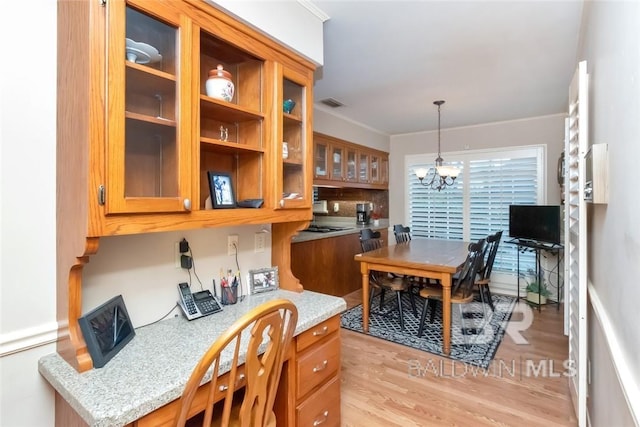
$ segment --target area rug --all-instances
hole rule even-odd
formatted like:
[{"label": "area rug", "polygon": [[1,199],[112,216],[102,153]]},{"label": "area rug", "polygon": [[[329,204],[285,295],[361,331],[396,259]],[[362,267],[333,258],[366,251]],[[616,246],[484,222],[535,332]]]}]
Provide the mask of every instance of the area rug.
[{"label": "area rug", "polygon": [[[422,337],[417,336],[423,301],[419,296],[415,296],[418,318],[413,315],[408,295],[403,295],[403,307],[405,330],[400,328],[397,306],[394,295],[385,295],[385,301],[382,312],[379,308],[379,296],[375,298],[371,310],[368,335],[424,351],[484,368],[488,367],[493,359],[505,332],[507,324],[510,319],[516,300],[515,296],[493,295],[495,309],[493,313],[488,305],[483,311],[483,305],[479,300],[462,306],[462,322],[457,304],[452,304],[452,317],[451,350],[449,356],[442,354],[442,305],[439,301],[433,323],[429,323],[429,312],[428,310]],[[362,304],[345,311],[341,317],[341,327],[362,333]]]}]

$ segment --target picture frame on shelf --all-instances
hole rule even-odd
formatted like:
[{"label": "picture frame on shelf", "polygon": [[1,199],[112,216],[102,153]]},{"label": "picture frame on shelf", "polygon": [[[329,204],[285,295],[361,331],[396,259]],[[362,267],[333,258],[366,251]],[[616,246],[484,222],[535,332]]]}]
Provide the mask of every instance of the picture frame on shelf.
[{"label": "picture frame on shelf", "polygon": [[222,172],[208,171],[207,173],[212,206],[214,209],[225,208],[236,208],[236,200],[234,194],[232,178],[230,174]]},{"label": "picture frame on shelf", "polygon": [[122,295],[118,295],[87,313],[78,319],[78,322],[93,362],[94,368],[101,368],[119,352],[128,343],[132,340],[135,335],[135,331],[128,314]]},{"label": "picture frame on shelf", "polygon": [[274,267],[250,270],[249,273],[249,288],[251,294],[255,294],[275,290],[279,288],[278,266]]}]

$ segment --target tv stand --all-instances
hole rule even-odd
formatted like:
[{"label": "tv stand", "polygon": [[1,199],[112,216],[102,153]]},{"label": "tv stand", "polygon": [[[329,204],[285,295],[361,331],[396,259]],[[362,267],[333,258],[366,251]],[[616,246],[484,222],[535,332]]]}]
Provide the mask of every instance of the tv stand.
[{"label": "tv stand", "polygon": [[[535,276],[540,283],[543,278],[541,263],[541,252],[545,251],[556,255],[557,260],[556,271],[558,289],[555,303],[557,310],[559,310],[563,287],[564,287],[564,280],[560,281],[560,251],[564,248],[563,244],[543,242],[527,239],[512,239],[505,242],[517,246],[517,297],[520,301],[520,253],[527,251],[535,252],[536,259],[535,263],[536,267]],[[541,292],[539,287],[538,298],[538,302],[540,302]],[[539,304],[531,303],[538,306],[538,312],[543,304]],[[527,298],[525,296],[521,298]]]}]

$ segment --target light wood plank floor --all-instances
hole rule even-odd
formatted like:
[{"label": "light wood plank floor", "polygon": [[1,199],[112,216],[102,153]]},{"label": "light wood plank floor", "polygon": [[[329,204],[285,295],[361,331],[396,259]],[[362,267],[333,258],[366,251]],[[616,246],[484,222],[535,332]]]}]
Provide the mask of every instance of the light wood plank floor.
[{"label": "light wood plank floor", "polygon": [[[558,312],[555,306],[547,306],[539,313],[535,309],[533,325],[521,333],[529,343],[519,346],[506,334],[495,357],[495,363],[484,372],[466,369],[464,364],[345,329],[341,329],[342,339],[342,426],[398,426],[577,426],[577,421],[573,411],[566,374],[563,362],[567,357],[568,340],[563,334],[562,306]],[[361,302],[361,290],[345,296],[349,308]],[[513,320],[522,319],[522,315],[514,314]]]}]

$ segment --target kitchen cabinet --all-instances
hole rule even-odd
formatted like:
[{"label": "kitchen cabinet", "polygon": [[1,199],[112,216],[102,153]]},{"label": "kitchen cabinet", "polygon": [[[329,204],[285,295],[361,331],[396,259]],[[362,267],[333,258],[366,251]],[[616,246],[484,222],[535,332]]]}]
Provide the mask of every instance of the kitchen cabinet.
[{"label": "kitchen cabinet", "polygon": [[[281,288],[300,291],[302,287],[290,270],[290,238],[312,218],[312,92],[314,64],[217,8],[199,0],[118,0],[83,2],[60,0],[58,4],[58,38],[65,41],[58,49],[57,200],[57,272],[59,340],[57,349],[71,365],[82,371],[93,367],[77,323],[82,305],[82,268],[98,250],[100,237],[249,224],[272,224],[272,264],[279,267]],[[261,208],[210,209],[208,171],[229,174],[236,199],[264,199]],[[208,96],[205,86],[211,70],[220,66],[230,73],[234,91],[229,100]],[[293,99],[297,105],[290,113],[283,112],[283,99]],[[289,146],[288,155],[283,155],[283,142]]]},{"label": "kitchen cabinet", "polygon": [[[359,231],[355,230],[349,234],[291,243],[291,268],[294,275],[299,278],[304,285],[305,289],[336,296],[344,296],[361,288],[361,278],[360,265],[352,258],[357,254],[362,252],[359,237]],[[387,236],[387,228],[372,228],[381,232],[382,236]]]},{"label": "kitchen cabinet", "polygon": [[388,153],[368,147],[356,144],[316,132],[313,137],[314,151],[314,184],[319,185],[361,188],[388,189]]}]

